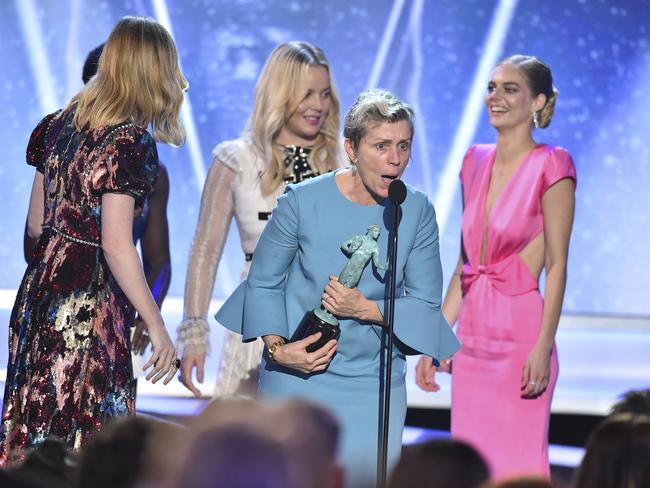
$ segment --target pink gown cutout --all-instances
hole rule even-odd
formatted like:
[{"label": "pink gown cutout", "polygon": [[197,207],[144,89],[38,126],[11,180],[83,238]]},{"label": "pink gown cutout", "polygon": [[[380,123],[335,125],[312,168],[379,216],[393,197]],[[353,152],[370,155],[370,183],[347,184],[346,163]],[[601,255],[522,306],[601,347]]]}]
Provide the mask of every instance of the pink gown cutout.
[{"label": "pink gown cutout", "polygon": [[487,240],[484,264],[480,260],[488,188],[496,151],[495,145],[474,145],[466,152],[460,176],[464,192],[462,227],[464,251],[467,260],[462,269],[463,302],[458,321],[458,333],[463,348],[453,357],[451,430],[453,437],[467,441],[479,450],[489,463],[494,478],[520,474],[536,474],[549,477],[548,432],[551,400],[558,374],[558,358],[555,346],[552,354],[550,382],[545,392],[534,400],[521,398],[521,376],[525,361],[538,336],[542,321],[543,303],[538,284],[519,254],[543,230],[542,197],[548,188],[561,179],[568,178],[576,180],[576,172],[570,155],[565,149],[540,144],[530,151],[521,162],[493,204],[486,226]]}]

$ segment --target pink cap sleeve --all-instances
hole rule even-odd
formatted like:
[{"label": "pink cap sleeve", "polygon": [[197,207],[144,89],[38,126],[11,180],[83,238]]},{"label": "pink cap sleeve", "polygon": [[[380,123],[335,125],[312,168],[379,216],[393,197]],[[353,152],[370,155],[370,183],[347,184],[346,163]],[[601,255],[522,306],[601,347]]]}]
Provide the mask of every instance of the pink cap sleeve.
[{"label": "pink cap sleeve", "polygon": [[552,185],[565,178],[571,178],[576,184],[577,180],[576,175],[576,170],[571,156],[567,150],[559,147],[556,147],[551,150],[548,158],[544,166],[544,176],[542,188],[542,196]]},{"label": "pink cap sleeve", "polygon": [[473,177],[475,166],[472,156],[476,148],[476,145],[472,145],[467,151],[464,156],[461,169],[459,176],[461,181],[461,184],[465,185],[469,178]]}]

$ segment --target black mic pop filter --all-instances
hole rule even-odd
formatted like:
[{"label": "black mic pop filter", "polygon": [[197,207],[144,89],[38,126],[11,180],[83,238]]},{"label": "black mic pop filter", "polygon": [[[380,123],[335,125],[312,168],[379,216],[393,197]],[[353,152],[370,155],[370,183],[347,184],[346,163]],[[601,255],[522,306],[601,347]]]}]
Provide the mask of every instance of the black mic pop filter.
[{"label": "black mic pop filter", "polygon": [[404,183],[399,179],[394,179],[390,184],[388,190],[388,197],[393,204],[399,205],[403,203],[406,197],[407,193],[406,187]]}]

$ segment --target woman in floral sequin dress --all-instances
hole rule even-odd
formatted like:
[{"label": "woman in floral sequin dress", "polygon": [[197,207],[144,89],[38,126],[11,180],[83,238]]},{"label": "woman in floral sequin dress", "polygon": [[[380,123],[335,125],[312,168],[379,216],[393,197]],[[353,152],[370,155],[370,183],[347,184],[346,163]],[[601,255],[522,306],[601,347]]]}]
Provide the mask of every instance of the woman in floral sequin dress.
[{"label": "woman in floral sequin dress", "polygon": [[105,46],[97,74],[65,109],[45,117],[32,133],[27,150],[27,163],[36,168],[28,216],[28,233],[38,241],[18,292],[10,320],[9,352],[0,437],[0,464],[22,457],[24,450],[54,434],[77,449],[110,418],[134,413],[134,386],[128,332],[133,325],[135,308],[147,325],[154,350],[145,369],[151,368],[146,379],[170,381],[175,372],[175,350],[147,284],[131,237],[133,217],[158,177],[158,160],[154,138],[146,129],[151,122],[155,138],[162,142],[181,143],[185,134],[177,117],[187,83],[179,69],[176,49],[169,33],[155,21],[140,17],[126,17],[117,24]]}]

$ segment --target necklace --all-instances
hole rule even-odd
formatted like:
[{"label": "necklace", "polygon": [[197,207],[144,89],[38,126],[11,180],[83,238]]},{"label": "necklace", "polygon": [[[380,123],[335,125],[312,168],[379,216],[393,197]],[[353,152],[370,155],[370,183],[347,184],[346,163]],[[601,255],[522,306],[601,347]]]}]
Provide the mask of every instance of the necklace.
[{"label": "necklace", "polygon": [[282,145],[285,156],[284,161],[286,173],[285,182],[290,183],[298,183],[308,179],[319,175],[319,172],[313,170],[309,162],[309,157],[312,151],[311,148],[304,147],[293,145],[286,146]]}]

